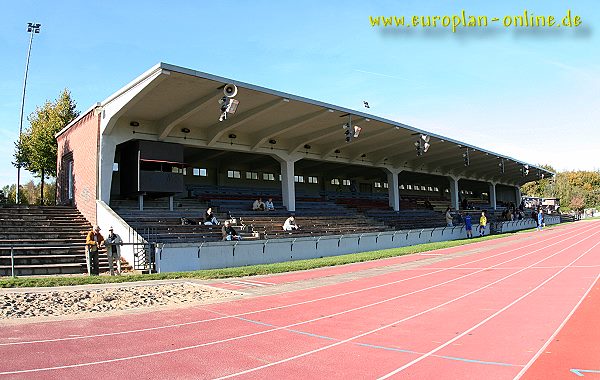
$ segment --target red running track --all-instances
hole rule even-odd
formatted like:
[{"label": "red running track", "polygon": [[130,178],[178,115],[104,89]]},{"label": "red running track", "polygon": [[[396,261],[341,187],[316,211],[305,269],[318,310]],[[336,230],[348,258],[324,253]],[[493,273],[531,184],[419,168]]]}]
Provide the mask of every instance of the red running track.
[{"label": "red running track", "polygon": [[[512,379],[537,369],[536,359],[561,329],[575,323],[577,329],[597,329],[596,319],[589,316],[579,317],[599,276],[600,260],[600,222],[574,224],[435,252],[444,254],[479,248],[471,254],[408,270],[385,271],[385,266],[424,258],[418,255],[285,275],[259,277],[258,281],[265,283],[285,283],[380,267],[383,273],[369,277],[280,294],[175,310],[67,321],[15,325],[0,327],[0,378],[157,378],[401,378]],[[576,378],[577,363],[568,358],[555,366],[543,365],[545,378]],[[585,363],[588,371],[600,370],[600,362],[592,360]],[[579,340],[568,334],[566,341],[575,341],[569,347],[577,349]],[[583,345],[581,356],[590,355]],[[584,372],[585,377],[594,376],[595,372]]]}]

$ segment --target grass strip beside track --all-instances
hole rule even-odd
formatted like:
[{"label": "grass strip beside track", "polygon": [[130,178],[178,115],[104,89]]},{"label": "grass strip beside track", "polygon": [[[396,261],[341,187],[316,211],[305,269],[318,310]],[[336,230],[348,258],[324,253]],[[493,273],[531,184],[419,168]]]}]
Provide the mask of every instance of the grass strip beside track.
[{"label": "grass strip beside track", "polygon": [[156,280],[183,279],[187,278],[200,279],[218,279],[259,275],[264,275],[313,269],[381,259],[459,246],[482,241],[500,238],[532,230],[532,229],[468,239],[428,243],[411,246],[343,255],[303,260],[229,268],[203,270],[183,272],[176,272],[148,274],[139,274],[116,276],[76,276],[62,277],[58,276],[46,277],[20,277],[0,279],[0,288],[33,287],[45,287],[68,286],[91,284],[119,283]]}]

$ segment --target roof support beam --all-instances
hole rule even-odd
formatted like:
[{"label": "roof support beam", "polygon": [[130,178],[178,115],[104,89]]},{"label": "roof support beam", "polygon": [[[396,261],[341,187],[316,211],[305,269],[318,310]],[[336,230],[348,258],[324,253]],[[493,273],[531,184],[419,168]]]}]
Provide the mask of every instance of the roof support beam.
[{"label": "roof support beam", "polygon": [[[410,152],[414,152],[414,145],[411,143],[405,146],[404,143],[414,140],[414,136],[410,136],[399,139],[391,140],[387,143],[379,145],[377,149],[371,152],[371,156],[374,162],[382,162],[382,160],[386,158],[389,159],[400,155],[409,153]],[[409,150],[401,149],[407,147],[410,146]]]},{"label": "roof support beam", "polygon": [[377,132],[379,133],[368,134],[364,136],[361,135],[359,139],[354,142],[352,148],[360,149],[360,151],[350,157],[351,162],[352,161],[359,158],[364,154],[368,156],[376,149],[378,149],[381,145],[381,143],[376,146],[372,151],[364,147],[362,149],[359,147],[366,143],[377,138],[381,138],[384,134],[389,134],[394,130],[388,129],[383,131]]},{"label": "roof support beam", "polygon": [[[140,101],[170,75],[169,71],[162,69],[158,69],[142,80],[133,84],[118,96],[113,98],[104,105],[103,104],[101,133],[107,135],[111,133],[120,117]],[[106,114],[107,119],[104,118]]]},{"label": "roof support beam", "polygon": [[212,100],[217,98],[217,92],[213,94],[209,94],[186,105],[182,108],[172,113],[159,121],[158,126],[160,131],[158,139],[162,141],[166,138],[176,125],[185,120],[193,114],[197,112],[205,106]]},{"label": "roof support beam", "polygon": [[[340,141],[343,141],[343,143],[337,144],[330,146],[329,150],[324,153],[321,157],[324,158],[334,153],[335,151],[336,150],[346,146],[348,146],[353,143],[351,142],[346,142],[344,139],[343,130],[342,128],[342,132],[339,132],[340,137]],[[354,125],[361,122],[365,120],[366,119],[362,117],[352,121],[353,125]],[[340,123],[339,126],[341,127],[344,123]]]},{"label": "roof support beam", "polygon": [[[392,155],[388,156],[388,159],[396,166],[421,167],[427,164],[427,160],[432,159],[430,158],[447,154],[447,151],[452,149],[452,146],[448,147],[442,148],[443,144],[435,143],[429,149],[429,151],[421,156],[417,156],[415,145],[410,143],[410,147],[408,150],[404,150]],[[429,166],[426,171],[429,172],[433,172]]]},{"label": "roof support beam", "polygon": [[303,125],[319,117],[328,112],[334,112],[331,110],[323,109],[318,111],[311,113],[307,115],[301,116],[291,120],[280,123],[274,126],[268,128],[260,133],[256,139],[252,144],[251,149],[255,150],[268,139],[285,133],[290,131]]},{"label": "roof support beam", "polygon": [[304,145],[309,144],[313,142],[331,137],[337,135],[341,133],[336,127],[340,127],[338,122],[337,124],[330,126],[321,130],[326,131],[331,131],[326,133],[320,134],[318,132],[314,132],[306,136],[311,136],[310,138],[306,138],[302,139],[302,138],[297,139],[298,143],[291,149],[289,151],[290,155],[304,147]]},{"label": "roof support beam", "polygon": [[274,108],[287,103],[287,99],[279,98],[256,107],[231,118],[214,126],[208,136],[207,142],[207,146],[213,146],[223,134],[244,123],[252,120]]}]

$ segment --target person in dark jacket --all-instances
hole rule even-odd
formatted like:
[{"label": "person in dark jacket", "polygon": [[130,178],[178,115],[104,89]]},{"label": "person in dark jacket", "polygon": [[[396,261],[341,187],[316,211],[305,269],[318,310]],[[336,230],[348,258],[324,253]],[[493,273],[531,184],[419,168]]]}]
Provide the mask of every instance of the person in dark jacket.
[{"label": "person in dark jacket", "polygon": [[206,211],[205,213],[204,220],[204,225],[219,225],[219,223],[217,219],[214,215],[212,211],[212,208],[209,207]]},{"label": "person in dark jacket", "polygon": [[222,234],[223,240],[229,241],[234,240],[241,240],[241,236],[239,236],[237,232],[231,225],[230,221],[226,220],[222,228]]}]

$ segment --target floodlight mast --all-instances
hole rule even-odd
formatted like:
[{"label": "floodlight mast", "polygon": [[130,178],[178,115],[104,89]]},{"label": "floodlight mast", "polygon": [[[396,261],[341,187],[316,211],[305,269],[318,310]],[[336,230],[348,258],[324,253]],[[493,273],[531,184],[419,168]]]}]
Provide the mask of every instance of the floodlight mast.
[{"label": "floodlight mast", "polygon": [[[28,49],[27,53],[25,73],[23,86],[22,101],[20,113],[20,120],[18,140],[20,147],[23,124],[24,111],[24,107],[26,92],[26,87],[28,75],[28,70],[31,50],[33,38],[34,34],[38,34],[40,32],[41,24],[37,23],[33,23],[29,22],[27,28],[27,32],[30,33],[30,37]],[[20,174],[21,166],[20,162],[17,162],[17,179],[16,188],[15,203],[19,205],[20,199]]]}]

